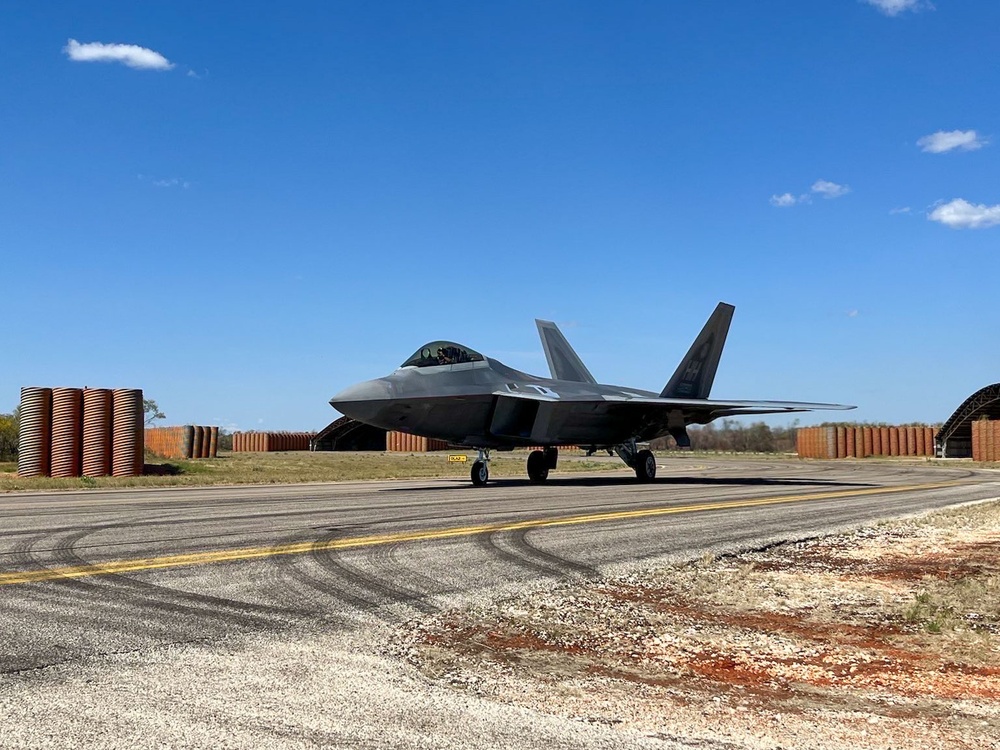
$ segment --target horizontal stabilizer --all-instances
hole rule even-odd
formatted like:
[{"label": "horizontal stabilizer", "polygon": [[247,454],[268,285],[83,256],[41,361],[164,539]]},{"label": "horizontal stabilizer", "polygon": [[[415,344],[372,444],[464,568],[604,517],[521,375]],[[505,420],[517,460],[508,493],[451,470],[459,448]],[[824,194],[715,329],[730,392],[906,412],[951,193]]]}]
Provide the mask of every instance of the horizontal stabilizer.
[{"label": "horizontal stabilizer", "polygon": [[560,380],[596,384],[596,381],[554,322],[535,319],[536,324],[553,380]]},{"label": "horizontal stabilizer", "polygon": [[709,397],[735,308],[734,306],[720,302],[661,393],[661,397],[689,399],[705,399]]}]

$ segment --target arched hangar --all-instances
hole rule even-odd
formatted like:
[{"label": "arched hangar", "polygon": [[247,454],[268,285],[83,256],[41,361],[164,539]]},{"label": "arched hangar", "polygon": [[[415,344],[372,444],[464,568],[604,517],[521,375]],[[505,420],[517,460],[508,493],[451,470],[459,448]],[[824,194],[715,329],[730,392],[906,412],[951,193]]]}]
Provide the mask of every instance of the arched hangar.
[{"label": "arched hangar", "polygon": [[312,451],[384,451],[386,447],[386,430],[361,423],[345,415],[331,423],[314,437],[312,443]]},{"label": "arched hangar", "polygon": [[963,402],[938,431],[936,439],[937,456],[948,458],[972,457],[972,422],[985,417],[991,420],[1000,419],[1000,382],[985,387],[976,392]]}]

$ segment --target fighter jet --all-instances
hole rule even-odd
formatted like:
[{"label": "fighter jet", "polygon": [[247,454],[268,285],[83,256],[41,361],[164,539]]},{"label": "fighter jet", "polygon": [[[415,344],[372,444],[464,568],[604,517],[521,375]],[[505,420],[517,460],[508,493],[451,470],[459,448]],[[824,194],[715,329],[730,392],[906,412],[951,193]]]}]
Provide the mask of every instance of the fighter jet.
[{"label": "fighter jet", "polygon": [[598,383],[553,321],[535,320],[552,377],[544,378],[515,370],[468,347],[449,341],[434,341],[419,348],[390,375],[351,386],[331,398],[330,405],[344,414],[376,427],[439,439],[478,450],[478,457],[471,467],[471,480],[477,487],[488,483],[491,451],[535,446],[527,458],[527,475],[532,482],[543,482],[557,463],[559,445],[572,445],[614,451],[634,471],[639,482],[652,482],[656,475],[656,458],[639,444],[670,433],[679,447],[690,447],[687,425],[708,423],[721,417],[856,408],[837,404],[709,399],[710,394],[735,307],[720,302],[661,393]]}]

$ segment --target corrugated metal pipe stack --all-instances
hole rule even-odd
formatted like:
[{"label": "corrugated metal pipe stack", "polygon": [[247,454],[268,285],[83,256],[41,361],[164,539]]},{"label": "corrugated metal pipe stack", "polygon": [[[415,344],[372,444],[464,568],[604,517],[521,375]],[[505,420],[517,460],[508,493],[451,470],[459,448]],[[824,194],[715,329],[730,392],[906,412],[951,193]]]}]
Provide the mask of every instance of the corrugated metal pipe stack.
[{"label": "corrugated metal pipe stack", "polygon": [[974,461],[1000,461],[1000,420],[976,420],[971,423],[972,431],[972,456]]},{"label": "corrugated metal pipe stack", "polygon": [[316,432],[234,432],[233,437],[233,452],[265,452],[288,451],[306,451],[310,449],[310,443]]},{"label": "corrugated metal pipe stack", "polygon": [[144,470],[143,399],[141,389],[94,389],[25,387],[21,389],[19,439],[18,475],[22,477],[139,476]]},{"label": "corrugated metal pipe stack", "polygon": [[797,431],[797,450],[799,457],[828,459],[841,458],[862,458],[876,456],[935,456],[936,428],[924,426],[883,427],[845,426],[804,427]]},{"label": "corrugated metal pipe stack", "polygon": [[389,431],[386,435],[386,450],[392,452],[423,452],[445,450],[448,445],[446,441],[428,438],[401,432]]},{"label": "corrugated metal pipe stack", "polygon": [[146,428],[145,439],[147,449],[156,455],[164,458],[181,459],[200,459],[217,457],[219,433],[219,426],[204,426],[184,425],[186,426]]}]

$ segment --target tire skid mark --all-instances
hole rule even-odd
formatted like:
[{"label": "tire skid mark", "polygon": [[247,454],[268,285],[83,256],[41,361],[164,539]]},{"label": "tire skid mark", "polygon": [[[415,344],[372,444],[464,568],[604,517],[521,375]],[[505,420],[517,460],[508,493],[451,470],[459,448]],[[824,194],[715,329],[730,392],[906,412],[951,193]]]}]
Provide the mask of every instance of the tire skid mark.
[{"label": "tire skid mark", "polygon": [[511,564],[516,567],[547,578],[562,579],[565,575],[564,571],[548,562],[542,562],[532,559],[532,555],[519,554],[514,550],[505,549],[505,543],[514,532],[501,531],[482,534],[475,536],[476,544],[493,557]]},{"label": "tire skid mark", "polygon": [[48,535],[40,532],[32,536],[21,539],[11,547],[10,551],[2,554],[11,556],[9,563],[17,569],[36,570],[42,570],[47,568],[35,559],[31,551],[35,545]]},{"label": "tire skid mark", "polygon": [[[362,570],[359,566],[350,564],[343,560],[342,553],[325,546],[327,542],[331,541],[337,536],[332,534],[327,538],[317,539],[309,556],[329,573],[338,577],[357,589],[374,594],[375,604],[380,616],[387,615],[384,619],[393,623],[399,619],[384,611],[386,604],[398,604],[413,608],[424,614],[437,612],[438,608],[428,601],[423,593],[389,583],[386,578],[380,578]],[[371,558],[371,551],[367,549],[364,553],[366,558]]]},{"label": "tire skid mark", "polygon": [[583,578],[596,578],[601,575],[595,568],[560,556],[552,552],[546,551],[531,543],[528,536],[535,530],[525,529],[514,532],[511,536],[512,546],[551,565],[557,569],[563,570],[566,577]]},{"label": "tire skid mark", "polygon": [[426,596],[435,596],[456,593],[459,589],[445,585],[439,580],[420,572],[412,566],[400,560],[400,552],[407,556],[403,545],[394,544],[371,548],[371,559],[383,569],[389,571],[404,581],[404,585],[427,592]]},{"label": "tire skid mark", "polygon": [[[54,582],[73,591],[112,606],[123,607],[137,606],[174,615],[185,615],[195,617],[202,621],[207,620],[250,628],[273,626],[274,620],[266,615],[279,614],[267,608],[261,613],[255,605],[243,606],[239,603],[218,598],[218,602],[228,602],[225,612],[217,608],[217,603],[210,606],[196,595],[190,601],[182,592],[152,584],[148,585],[122,574],[108,574],[102,576],[68,579]],[[89,561],[77,554],[75,546],[79,540],[104,530],[107,526],[97,526],[79,530],[63,538],[53,551],[54,560],[66,566],[87,565]],[[117,601],[108,596],[115,594],[123,595],[124,599]],[[170,601],[171,597],[182,601]]]},{"label": "tire skid mark", "polygon": [[[291,555],[272,558],[274,566],[280,577],[289,577],[306,588],[306,592],[294,592],[295,596],[316,606],[317,602],[315,595],[310,596],[308,592],[317,593],[334,601],[363,612],[373,612],[377,607],[377,603],[352,593],[326,576],[317,576],[306,569],[313,561],[311,556]],[[281,544],[298,544],[306,542],[316,543],[313,534],[302,533],[282,540]],[[335,538],[334,534],[323,538]]]}]

